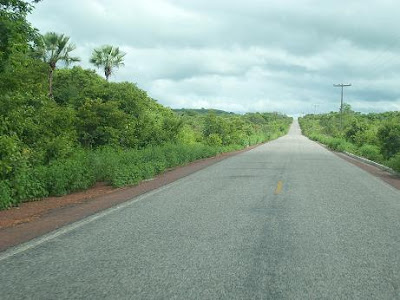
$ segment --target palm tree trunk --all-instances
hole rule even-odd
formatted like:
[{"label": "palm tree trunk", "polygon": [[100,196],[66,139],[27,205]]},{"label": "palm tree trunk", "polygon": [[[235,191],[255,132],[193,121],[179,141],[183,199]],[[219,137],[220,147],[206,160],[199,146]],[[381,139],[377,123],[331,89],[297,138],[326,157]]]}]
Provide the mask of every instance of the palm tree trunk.
[{"label": "palm tree trunk", "polygon": [[105,75],[107,83],[109,80],[109,78],[111,74],[111,68],[107,67],[105,67]]}]

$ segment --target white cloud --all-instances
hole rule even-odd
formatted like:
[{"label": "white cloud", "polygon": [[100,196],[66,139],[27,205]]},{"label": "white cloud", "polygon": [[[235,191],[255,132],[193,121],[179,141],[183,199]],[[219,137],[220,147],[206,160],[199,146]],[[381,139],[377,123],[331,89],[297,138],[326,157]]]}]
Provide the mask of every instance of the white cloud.
[{"label": "white cloud", "polygon": [[82,58],[82,66],[91,68],[88,61],[92,49],[106,43],[117,45],[127,53],[125,67],[118,70],[113,80],[125,80],[135,82],[161,103],[173,107],[211,107],[233,111],[275,110],[297,115],[303,112],[313,112],[317,106],[319,111],[337,110],[339,91],[331,85],[341,82],[350,82],[354,85],[346,90],[345,98],[354,108],[364,111],[381,111],[399,108],[400,98],[397,91],[400,78],[400,41],[398,12],[400,5],[397,1],[387,0],[376,1],[370,0],[349,2],[306,0],[267,1],[259,0],[238,1],[142,0],[90,0],[86,1],[70,0],[67,5],[56,0],[47,0],[38,4],[30,18],[33,24],[43,32],[54,31],[65,33],[77,44],[76,54]]}]

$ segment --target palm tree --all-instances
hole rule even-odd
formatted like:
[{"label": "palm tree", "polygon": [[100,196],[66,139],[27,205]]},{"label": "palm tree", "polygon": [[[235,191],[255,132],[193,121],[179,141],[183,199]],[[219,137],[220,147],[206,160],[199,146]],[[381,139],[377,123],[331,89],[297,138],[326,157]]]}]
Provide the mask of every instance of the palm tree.
[{"label": "palm tree", "polygon": [[54,32],[48,32],[43,36],[42,40],[42,44],[39,48],[39,54],[42,58],[49,66],[49,97],[53,97],[53,75],[56,68],[57,62],[62,61],[67,65],[71,64],[69,63],[80,61],[79,57],[74,57],[70,56],[70,52],[76,49],[75,45],[69,42],[69,37],[62,34],[58,34]]},{"label": "palm tree", "polygon": [[104,68],[104,72],[107,82],[110,76],[114,73],[113,69],[124,65],[123,58],[127,54],[119,50],[119,47],[115,47],[110,45],[104,45],[99,48],[93,50],[92,56],[90,59],[90,63],[94,64],[96,67],[100,68],[100,67]]}]

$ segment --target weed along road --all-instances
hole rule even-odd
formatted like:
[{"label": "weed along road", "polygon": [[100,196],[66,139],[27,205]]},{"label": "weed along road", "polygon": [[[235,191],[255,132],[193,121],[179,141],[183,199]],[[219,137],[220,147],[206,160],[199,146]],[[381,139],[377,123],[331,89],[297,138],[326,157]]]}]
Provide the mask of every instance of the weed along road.
[{"label": "weed along road", "polygon": [[301,135],[296,120],[287,136],[227,159],[154,191],[148,193],[121,205],[58,230],[48,235],[0,254],[0,299],[120,299],[359,299],[400,299],[400,192],[377,178],[347,162]]}]

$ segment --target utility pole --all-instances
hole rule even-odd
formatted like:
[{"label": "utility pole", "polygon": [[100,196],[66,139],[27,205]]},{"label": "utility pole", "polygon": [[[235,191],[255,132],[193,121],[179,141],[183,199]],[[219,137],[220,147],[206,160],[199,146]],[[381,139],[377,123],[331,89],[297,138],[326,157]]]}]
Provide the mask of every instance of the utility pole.
[{"label": "utility pole", "polygon": [[341,87],[341,97],[340,114],[340,128],[342,131],[343,125],[343,88],[346,87],[351,86],[351,84],[345,84],[341,83],[343,84],[333,84],[334,87]]},{"label": "utility pole", "polygon": [[314,115],[316,115],[317,107],[320,105],[318,104],[314,104]]}]

